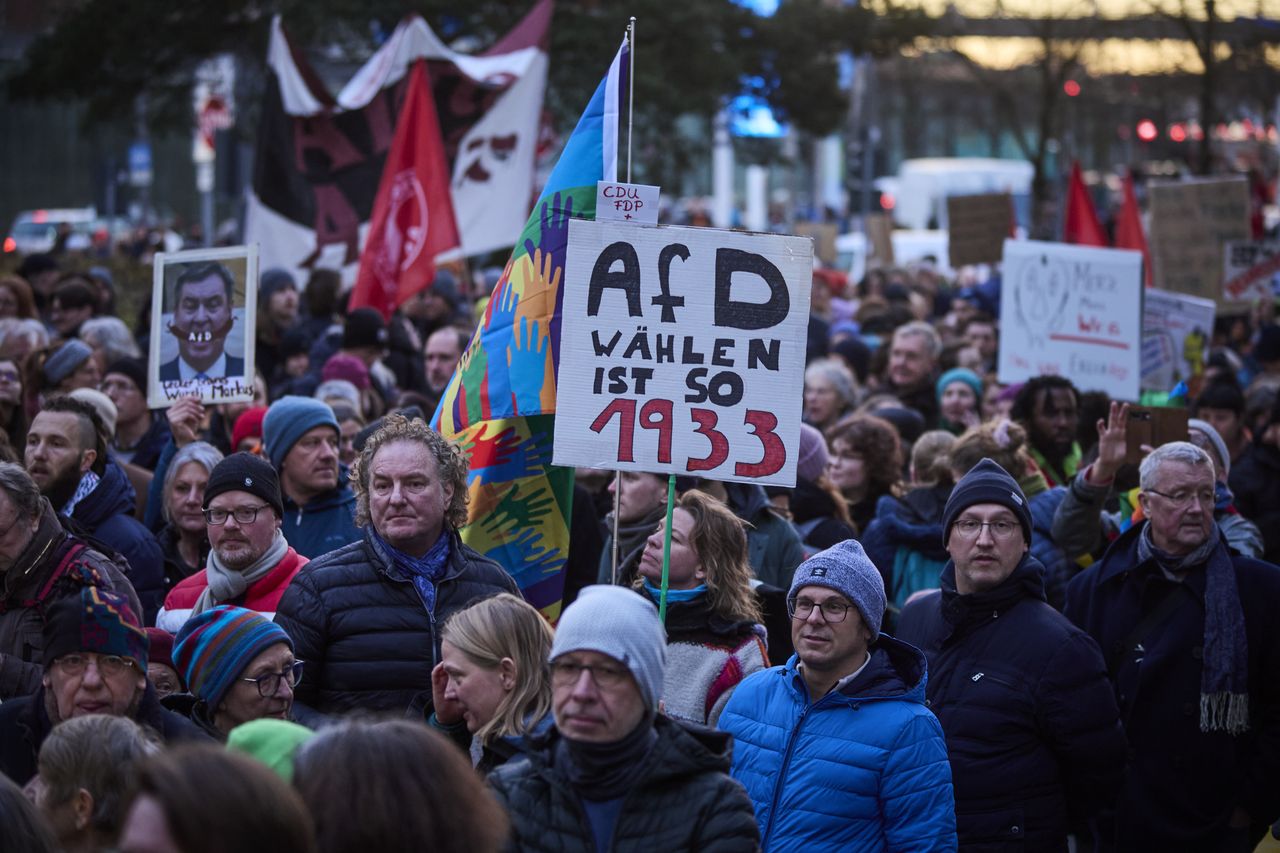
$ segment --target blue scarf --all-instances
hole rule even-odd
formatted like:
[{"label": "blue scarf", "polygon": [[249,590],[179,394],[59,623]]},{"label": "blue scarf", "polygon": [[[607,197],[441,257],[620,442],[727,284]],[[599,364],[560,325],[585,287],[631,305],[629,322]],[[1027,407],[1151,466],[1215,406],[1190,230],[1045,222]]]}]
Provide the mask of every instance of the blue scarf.
[{"label": "blue scarf", "polygon": [[[678,602],[686,602],[694,600],[707,592],[707,585],[703,584],[687,590],[667,589],[667,603]],[[660,603],[661,595],[661,588],[653,585],[646,577],[644,581],[644,589],[655,603]]]},{"label": "blue scarf", "polygon": [[382,539],[376,531],[371,532],[372,537],[391,557],[394,565],[409,576],[429,614],[434,615],[436,600],[436,584],[441,578],[446,570],[450,554],[450,534],[442,530],[441,535],[423,557],[414,557],[395,548]]}]

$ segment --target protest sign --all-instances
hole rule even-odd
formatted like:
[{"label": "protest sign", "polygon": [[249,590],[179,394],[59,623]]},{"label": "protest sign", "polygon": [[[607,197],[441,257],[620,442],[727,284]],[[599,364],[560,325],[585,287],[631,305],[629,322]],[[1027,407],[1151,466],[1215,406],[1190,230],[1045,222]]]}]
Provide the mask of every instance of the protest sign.
[{"label": "protest sign", "polygon": [[1148,189],[1150,208],[1150,255],[1152,260],[1154,285],[1162,289],[1217,300],[1221,309],[1242,310],[1241,304],[1223,301],[1224,242],[1248,240],[1251,232],[1249,219],[1250,207],[1246,179],[1240,177],[1205,179],[1177,182],[1152,182]]},{"label": "protest sign", "polygon": [[836,241],[839,230],[835,224],[827,223],[802,222],[794,224],[794,232],[797,236],[810,237],[814,240],[814,253],[825,265],[834,266],[837,262],[837,256]]},{"label": "protest sign", "polygon": [[155,258],[148,377],[148,406],[165,409],[183,396],[198,395],[204,403],[250,401],[253,397],[254,353],[258,266],[257,245],[156,254]]},{"label": "protest sign", "polygon": [[1142,341],[1142,375],[1141,386],[1142,390],[1168,391],[1181,381],[1187,381],[1203,372],[1208,354],[1216,306],[1212,300],[1155,289],[1146,289],[1144,295]]},{"label": "protest sign", "polygon": [[998,375],[1002,383],[1022,382],[1036,375],[1049,374],[1067,376],[1079,389],[1102,391],[1117,399],[1139,399],[1142,280],[1140,252],[1075,246],[1064,244],[1007,240],[1004,247]]},{"label": "protest sign", "polygon": [[950,267],[957,268],[966,265],[996,263],[1002,258],[1004,240],[1009,238],[1013,216],[1013,201],[1009,193],[991,193],[948,197],[946,201],[949,230],[949,245]]},{"label": "protest sign", "polygon": [[1259,298],[1273,298],[1277,295],[1276,280],[1280,273],[1280,242],[1229,241],[1224,245],[1223,300],[1230,302],[1250,303]]},{"label": "protest sign", "polygon": [[794,486],[798,448],[812,265],[812,241],[807,238],[765,235],[700,228],[603,223],[574,219],[569,224],[553,459],[554,464],[693,475],[710,479]]},{"label": "protest sign", "polygon": [[891,266],[895,263],[894,249],[892,239],[893,225],[891,217],[886,214],[871,214],[866,217],[865,224],[866,232],[871,248],[867,264],[868,268],[881,268]]},{"label": "protest sign", "polygon": [[597,186],[596,215],[597,221],[622,221],[649,224],[657,224],[660,202],[660,188],[656,186],[635,184],[611,181],[598,181]]}]

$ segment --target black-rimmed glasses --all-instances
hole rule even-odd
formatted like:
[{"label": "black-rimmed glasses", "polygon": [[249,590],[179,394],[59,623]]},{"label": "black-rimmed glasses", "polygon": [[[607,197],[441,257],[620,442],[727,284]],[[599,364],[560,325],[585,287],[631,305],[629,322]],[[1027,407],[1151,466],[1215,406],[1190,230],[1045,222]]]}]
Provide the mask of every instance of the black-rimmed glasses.
[{"label": "black-rimmed glasses", "polygon": [[259,695],[264,698],[275,696],[279,689],[282,679],[292,690],[302,679],[304,662],[299,660],[294,662],[291,666],[282,672],[273,672],[254,678],[240,678],[241,681],[255,684]]},{"label": "black-rimmed glasses", "polygon": [[224,524],[229,517],[233,517],[238,524],[243,525],[253,524],[261,510],[268,508],[271,504],[263,504],[256,507],[238,507],[233,510],[221,509],[206,509],[202,511],[207,524],[217,526]]},{"label": "black-rimmed glasses", "polygon": [[807,598],[788,599],[787,606],[791,618],[803,621],[808,620],[816,607],[821,612],[823,620],[829,623],[838,623],[844,621],[852,604],[833,599],[829,599],[819,604]]}]

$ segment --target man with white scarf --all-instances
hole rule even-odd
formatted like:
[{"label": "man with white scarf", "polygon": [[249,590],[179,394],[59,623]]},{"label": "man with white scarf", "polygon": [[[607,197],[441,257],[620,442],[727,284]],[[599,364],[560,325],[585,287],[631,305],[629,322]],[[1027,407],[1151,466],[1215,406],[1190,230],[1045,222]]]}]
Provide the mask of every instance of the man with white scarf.
[{"label": "man with white scarf", "polygon": [[189,618],[218,605],[229,604],[255,610],[272,619],[282,594],[308,559],[291,548],[281,532],[283,509],[278,477],[272,465],[257,455],[241,452],[226,457],[213,468],[204,494],[204,512],[211,548],[207,567],[182,581],[170,591],[157,619],[157,626],[175,634]]}]

